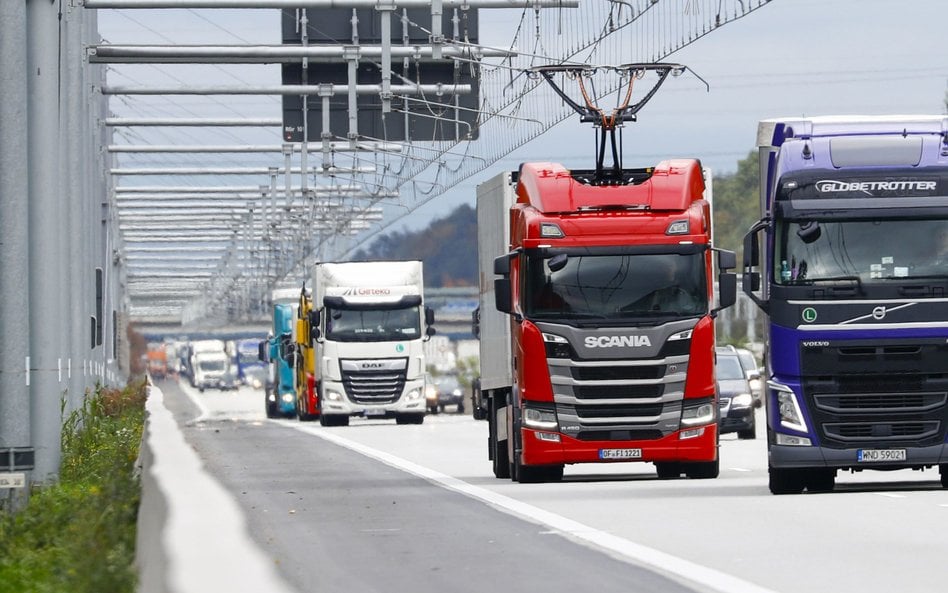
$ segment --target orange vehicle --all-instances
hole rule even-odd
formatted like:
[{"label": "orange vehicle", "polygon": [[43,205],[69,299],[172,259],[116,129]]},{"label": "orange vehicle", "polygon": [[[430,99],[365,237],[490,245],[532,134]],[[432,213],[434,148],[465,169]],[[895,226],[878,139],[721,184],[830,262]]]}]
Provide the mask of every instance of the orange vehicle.
[{"label": "orange vehicle", "polygon": [[148,372],[152,378],[162,380],[168,375],[168,363],[166,351],[163,344],[150,344],[148,348],[147,357],[147,362]]}]

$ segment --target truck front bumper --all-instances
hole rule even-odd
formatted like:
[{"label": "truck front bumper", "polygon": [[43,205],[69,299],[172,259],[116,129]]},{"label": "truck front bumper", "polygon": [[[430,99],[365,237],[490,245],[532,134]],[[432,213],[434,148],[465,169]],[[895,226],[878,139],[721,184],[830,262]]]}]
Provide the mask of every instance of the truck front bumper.
[{"label": "truck front bumper", "polygon": [[347,396],[341,383],[323,383],[322,389],[321,414],[326,415],[335,415],[358,416],[381,418],[390,418],[404,414],[424,414],[426,410],[426,401],[423,391],[423,383],[416,384],[412,383],[407,384],[400,398],[395,402],[383,404],[363,404],[352,402]]},{"label": "truck front bumper", "polygon": [[[632,461],[655,462],[703,462],[714,461],[718,455],[718,427],[715,423],[676,431],[656,440],[590,441],[579,440],[561,433],[522,428],[522,458],[525,465],[548,465]],[[687,435],[699,433],[692,437]]]},{"label": "truck front bumper", "polygon": [[[868,444],[862,448],[834,449],[817,446],[799,446],[771,445],[769,449],[769,463],[772,468],[826,468],[849,469],[877,469],[884,470],[901,469],[948,464],[948,444],[923,447],[909,447],[875,446]],[[859,461],[859,450],[905,450],[905,461]]]}]

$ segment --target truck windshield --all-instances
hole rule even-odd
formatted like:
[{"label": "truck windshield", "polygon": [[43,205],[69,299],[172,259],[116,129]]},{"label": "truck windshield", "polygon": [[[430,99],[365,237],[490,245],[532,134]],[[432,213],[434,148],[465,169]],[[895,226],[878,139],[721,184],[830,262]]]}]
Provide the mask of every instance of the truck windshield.
[{"label": "truck windshield", "polygon": [[948,278],[948,220],[930,220],[812,221],[786,221],[778,223],[777,227],[773,282],[780,284],[806,284],[835,281],[865,283],[898,281],[908,279]]},{"label": "truck windshield", "polygon": [[400,309],[370,310],[332,309],[327,306],[326,339],[343,342],[376,341],[393,341],[415,339],[421,337],[420,324],[420,307]]},{"label": "truck windshield", "polygon": [[526,258],[523,291],[523,304],[526,317],[533,319],[581,319],[585,318],[616,319],[664,316],[691,317],[706,314],[708,306],[704,253],[686,255],[672,254],[631,255],[627,254],[587,255],[572,255],[551,269],[550,259],[539,255],[530,255]]}]

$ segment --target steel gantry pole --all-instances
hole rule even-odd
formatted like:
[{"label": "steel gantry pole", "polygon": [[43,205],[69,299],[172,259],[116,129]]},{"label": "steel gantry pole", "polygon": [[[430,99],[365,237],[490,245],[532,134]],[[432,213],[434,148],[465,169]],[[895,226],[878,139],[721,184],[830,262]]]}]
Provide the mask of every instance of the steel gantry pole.
[{"label": "steel gantry pole", "polygon": [[[27,32],[26,5],[22,2],[0,2],[0,120],[0,234],[4,246],[0,264],[0,286],[2,290],[0,301],[0,332],[5,343],[0,350],[0,473],[14,474],[17,480],[23,475],[22,486],[28,481],[29,473],[10,464],[10,451],[32,452],[29,375],[30,317],[29,280],[30,276],[29,253],[28,164],[23,152],[28,143],[27,86]],[[23,500],[29,491],[27,487],[9,490],[8,496]]]},{"label": "steel gantry pole", "polygon": [[61,452],[60,400],[63,388],[62,369],[64,347],[62,315],[64,304],[62,283],[64,258],[59,173],[59,104],[60,90],[58,5],[44,0],[27,1],[28,129],[27,155],[29,172],[29,255],[31,428],[36,455],[34,482],[44,482],[57,478]]}]

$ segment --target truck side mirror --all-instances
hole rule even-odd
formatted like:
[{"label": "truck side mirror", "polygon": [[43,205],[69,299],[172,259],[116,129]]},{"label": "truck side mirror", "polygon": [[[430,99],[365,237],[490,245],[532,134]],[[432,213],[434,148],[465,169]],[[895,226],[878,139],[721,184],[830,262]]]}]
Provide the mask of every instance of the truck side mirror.
[{"label": "truck side mirror", "polygon": [[511,289],[511,282],[509,277],[494,279],[495,306],[498,311],[509,314],[513,312]]},{"label": "truck side mirror", "polygon": [[736,255],[733,251],[723,250],[717,251],[718,259],[718,265],[719,269],[724,270],[734,269],[736,266]]},{"label": "truck side mirror", "polygon": [[759,270],[761,266],[761,256],[759,234],[761,230],[767,227],[768,219],[763,219],[755,224],[744,237],[743,244],[742,289],[760,308],[767,312],[767,302],[757,294],[761,289],[761,274]]},{"label": "truck side mirror", "polygon": [[736,274],[728,272],[719,274],[719,303],[718,308],[723,309],[731,306],[736,303],[737,295],[737,291]]},{"label": "truck side mirror", "polygon": [[495,275],[506,276],[510,275],[510,263],[513,253],[510,253],[494,258],[493,269]]},{"label": "truck side mirror", "polygon": [[309,334],[310,343],[320,339],[321,333],[319,328],[320,324],[320,313],[316,310],[311,310],[308,312]]},{"label": "truck side mirror", "polygon": [[472,313],[472,333],[475,338],[478,339],[480,338],[480,308],[476,307]]},{"label": "truck side mirror", "polygon": [[425,317],[425,322],[426,326],[432,326],[435,322],[435,317],[434,312],[431,308],[426,306],[424,311]]},{"label": "truck side mirror", "polygon": [[258,343],[258,359],[263,362],[269,362],[268,349],[268,341],[262,341]]}]

